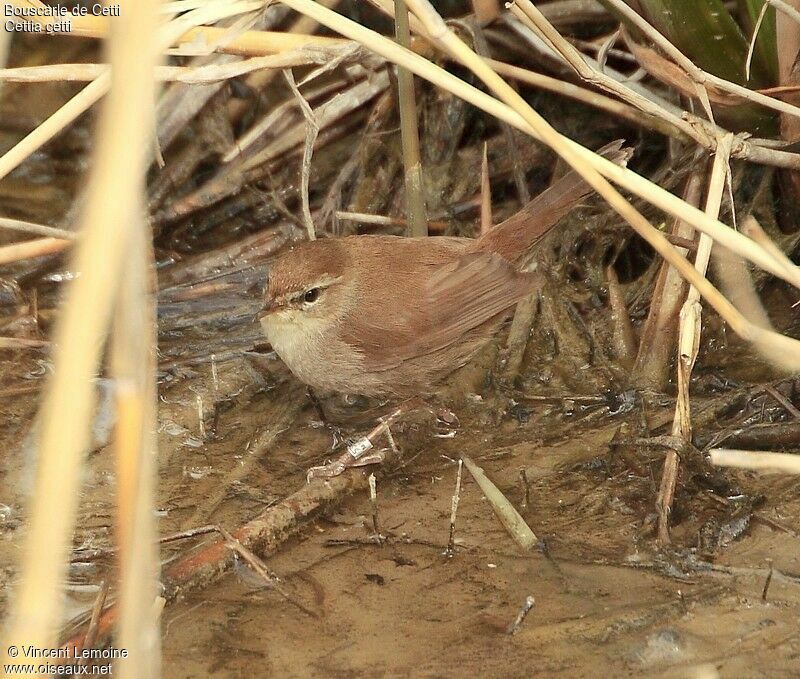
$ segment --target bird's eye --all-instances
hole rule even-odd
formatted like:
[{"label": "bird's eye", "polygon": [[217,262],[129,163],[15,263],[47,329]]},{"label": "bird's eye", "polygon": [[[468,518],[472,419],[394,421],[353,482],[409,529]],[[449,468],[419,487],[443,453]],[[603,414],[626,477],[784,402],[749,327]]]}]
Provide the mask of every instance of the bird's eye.
[{"label": "bird's eye", "polygon": [[320,290],[317,288],[311,288],[305,292],[303,298],[306,303],[313,303],[318,299]]}]

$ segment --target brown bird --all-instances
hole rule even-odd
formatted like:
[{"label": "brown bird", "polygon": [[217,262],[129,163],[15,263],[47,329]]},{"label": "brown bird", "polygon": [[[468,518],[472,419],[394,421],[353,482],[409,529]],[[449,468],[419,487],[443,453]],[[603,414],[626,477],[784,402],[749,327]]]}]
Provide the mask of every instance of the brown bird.
[{"label": "brown bird", "polygon": [[[410,396],[431,393],[436,382],[466,363],[492,337],[516,303],[536,289],[538,276],[520,270],[533,245],[591,189],[577,174],[571,171],[512,216],[476,239],[453,237],[410,238],[376,235],[362,235],[305,242],[278,257],[270,270],[264,309],[259,316],[262,327],[273,348],[298,379],[317,390],[369,396],[392,395]],[[616,141],[599,151],[616,162],[624,163],[631,154]]]}]

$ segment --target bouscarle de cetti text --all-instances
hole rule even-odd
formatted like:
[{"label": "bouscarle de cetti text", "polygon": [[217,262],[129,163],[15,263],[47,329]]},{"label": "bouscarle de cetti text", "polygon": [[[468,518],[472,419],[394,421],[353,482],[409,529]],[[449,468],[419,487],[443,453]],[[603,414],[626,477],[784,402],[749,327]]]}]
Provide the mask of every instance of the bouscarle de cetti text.
[{"label": "bouscarle de cetti text", "polygon": [[19,6],[6,3],[4,7],[4,17],[11,16],[25,18],[48,17],[87,16],[89,15],[98,16],[120,17],[120,5],[114,4],[106,6],[100,3],[95,3],[90,6],[76,5],[70,8],[65,5],[59,5]]},{"label": "bouscarle de cetti text", "polygon": [[[70,8],[64,5],[17,6],[6,3],[3,7],[3,15],[6,19],[3,26],[5,31],[10,32],[35,33],[44,33],[51,35],[58,33],[69,33],[72,29],[70,18],[80,16],[115,17],[121,16],[120,5],[116,4],[106,6],[100,3],[95,3],[90,6],[76,5]],[[46,18],[45,22],[38,21]]]}]

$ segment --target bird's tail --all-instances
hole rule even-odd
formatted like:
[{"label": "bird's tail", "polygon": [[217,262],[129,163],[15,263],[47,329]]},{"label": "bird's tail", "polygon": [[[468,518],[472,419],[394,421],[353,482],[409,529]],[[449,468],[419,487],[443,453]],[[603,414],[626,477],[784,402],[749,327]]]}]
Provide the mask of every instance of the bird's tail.
[{"label": "bird's tail", "polygon": [[[588,185],[576,171],[572,170],[529,202],[516,213],[478,238],[473,246],[475,250],[496,252],[511,261],[515,261],[526,255],[536,242],[540,239],[581,200],[591,193],[593,189]],[[615,163],[624,166],[632,155],[633,150],[629,147],[623,147],[624,140],[617,140],[606,145],[596,152]]]}]

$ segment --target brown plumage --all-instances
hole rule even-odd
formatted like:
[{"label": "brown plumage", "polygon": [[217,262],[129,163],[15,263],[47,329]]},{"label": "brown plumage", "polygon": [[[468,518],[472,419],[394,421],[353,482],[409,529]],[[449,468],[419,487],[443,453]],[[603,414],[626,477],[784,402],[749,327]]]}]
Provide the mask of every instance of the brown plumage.
[{"label": "brown plumage", "polygon": [[[302,243],[277,258],[271,269],[261,321],[265,334],[277,353],[299,379],[317,390],[367,395],[415,395],[432,391],[436,382],[465,363],[491,338],[514,305],[535,289],[536,276],[519,270],[519,264],[537,240],[591,190],[575,173],[569,173],[507,220],[477,239],[446,237],[412,238],[361,235]],[[627,153],[618,142],[602,150],[616,161],[627,160]]]}]

